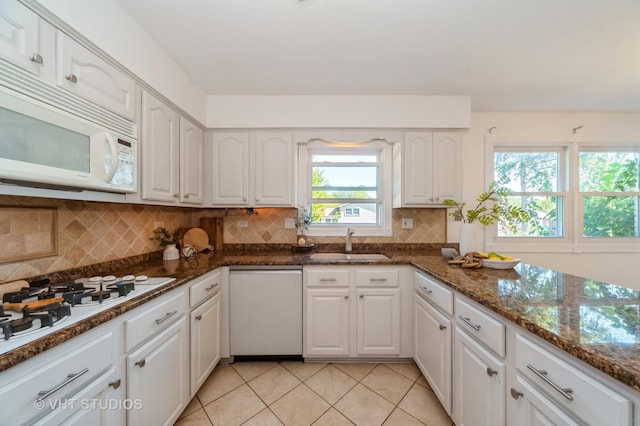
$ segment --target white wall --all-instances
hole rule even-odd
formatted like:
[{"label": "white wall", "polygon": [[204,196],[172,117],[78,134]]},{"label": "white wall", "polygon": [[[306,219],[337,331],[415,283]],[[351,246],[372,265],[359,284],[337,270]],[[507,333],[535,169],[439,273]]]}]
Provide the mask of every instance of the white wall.
[{"label": "white wall", "polygon": [[[485,137],[491,127],[495,127],[491,138],[500,141],[567,141],[576,140],[613,143],[618,142],[633,142],[640,143],[640,114],[627,113],[623,114],[607,113],[472,113],[470,131],[464,136],[463,149],[463,198],[470,203],[485,189],[488,182],[485,175]],[[640,289],[640,282],[637,278],[634,266],[640,262],[640,253],[508,253],[524,260],[524,262],[581,276]],[[461,223],[453,221],[450,217],[448,224],[448,241],[457,242]],[[573,136],[572,129],[583,125],[577,135]]]},{"label": "white wall", "polygon": [[466,96],[209,96],[207,100],[207,116],[206,127],[211,128],[333,128],[468,128],[470,121],[470,97]]},{"label": "white wall", "polygon": [[146,32],[141,26],[128,15],[118,2],[110,0],[37,0],[44,6],[111,56],[200,122],[204,124],[206,117],[206,95],[202,89],[192,83],[187,75]]}]

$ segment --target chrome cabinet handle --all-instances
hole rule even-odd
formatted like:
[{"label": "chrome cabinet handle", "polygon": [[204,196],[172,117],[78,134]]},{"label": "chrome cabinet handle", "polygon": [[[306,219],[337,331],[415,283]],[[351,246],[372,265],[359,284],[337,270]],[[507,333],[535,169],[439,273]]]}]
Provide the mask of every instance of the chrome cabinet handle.
[{"label": "chrome cabinet handle", "polygon": [[120,387],[121,383],[121,379],[118,378],[118,379],[114,381],[109,383],[108,386],[112,387],[114,389],[118,389]]},{"label": "chrome cabinet handle", "polygon": [[66,76],[65,75],[65,79],[72,83],[77,83],[78,79],[76,75],[74,74],[70,74]]},{"label": "chrome cabinet handle", "polygon": [[335,282],[337,281],[336,278],[324,278],[324,277],[319,279],[320,282]]},{"label": "chrome cabinet handle", "polygon": [[204,289],[206,290],[204,291],[209,291],[218,286],[218,283],[214,283],[216,284],[212,284]]},{"label": "chrome cabinet handle", "polygon": [[447,329],[447,327],[443,325],[439,325],[439,329],[442,331]]},{"label": "chrome cabinet handle", "polygon": [[369,282],[385,282],[388,280],[385,278],[371,278],[370,277]]},{"label": "chrome cabinet handle", "polygon": [[190,197],[189,193],[188,195],[187,193],[184,197],[185,199],[189,199]]},{"label": "chrome cabinet handle", "polygon": [[141,368],[145,366],[146,364],[146,359],[143,358],[143,359],[139,361],[134,363],[135,366],[137,366]]},{"label": "chrome cabinet handle", "polygon": [[420,289],[424,291],[424,292],[428,294],[432,294],[433,291],[427,288],[428,287],[420,286]]},{"label": "chrome cabinet handle", "polygon": [[362,299],[364,298],[364,295],[360,294],[362,295],[359,295],[359,298]]},{"label": "chrome cabinet handle", "polygon": [[471,327],[477,331],[479,331],[481,327],[482,326],[473,323],[470,318],[459,315],[458,318],[460,319]]},{"label": "chrome cabinet handle", "polygon": [[570,394],[573,392],[571,388],[563,388],[558,385],[546,376],[547,372],[543,370],[539,370],[527,363],[527,368],[530,370],[545,382],[567,399],[573,402],[574,398]]},{"label": "chrome cabinet handle", "polygon": [[90,371],[87,367],[81,371],[77,373],[68,374],[66,380],[53,388],[52,389],[38,392],[39,397],[36,400],[36,402],[41,402],[43,401],[56,392],[79,378],[83,375]]},{"label": "chrome cabinet handle", "polygon": [[158,325],[167,320],[173,316],[177,314],[177,312],[179,311],[175,310],[174,311],[166,313],[164,317],[155,320],[155,323],[158,324]]},{"label": "chrome cabinet handle", "polygon": [[202,315],[199,315],[194,318],[197,320],[201,320],[202,319]]},{"label": "chrome cabinet handle", "polygon": [[498,372],[490,367],[487,367],[486,370],[487,375],[491,377],[498,374]]},{"label": "chrome cabinet handle", "polygon": [[523,393],[519,391],[514,388],[511,388],[510,393],[513,398],[517,400],[518,399],[521,397],[523,397]]},{"label": "chrome cabinet handle", "polygon": [[344,298],[346,300],[348,300],[349,296],[347,295],[345,295]]},{"label": "chrome cabinet handle", "polygon": [[39,64],[43,64],[43,58],[39,53],[35,53],[31,55],[29,59],[33,62]]}]

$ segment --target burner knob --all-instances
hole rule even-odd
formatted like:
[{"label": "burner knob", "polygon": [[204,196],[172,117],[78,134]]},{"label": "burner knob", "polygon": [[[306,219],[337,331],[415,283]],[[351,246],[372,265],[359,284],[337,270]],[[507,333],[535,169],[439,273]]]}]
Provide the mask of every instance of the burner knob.
[{"label": "burner knob", "polygon": [[122,279],[124,281],[133,281],[135,280],[135,276],[133,275],[125,275],[127,276],[123,276]]},{"label": "burner knob", "polygon": [[103,278],[102,276],[94,276],[89,279],[89,281],[93,283],[100,282],[104,279]]},{"label": "burner knob", "polygon": [[113,275],[109,275],[102,278],[103,282],[111,282],[116,280],[116,276]]},{"label": "burner knob", "polygon": [[141,275],[136,277],[136,281],[145,281],[149,278],[145,275]]}]

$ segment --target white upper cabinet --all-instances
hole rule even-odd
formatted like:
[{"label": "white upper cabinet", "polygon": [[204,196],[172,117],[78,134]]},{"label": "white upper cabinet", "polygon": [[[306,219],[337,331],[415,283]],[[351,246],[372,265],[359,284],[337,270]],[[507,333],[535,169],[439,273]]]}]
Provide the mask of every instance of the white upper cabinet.
[{"label": "white upper cabinet", "polygon": [[39,78],[50,79],[53,74],[55,59],[54,28],[32,11],[16,0],[1,1],[0,5],[0,57],[20,67]]},{"label": "white upper cabinet", "polygon": [[213,134],[211,162],[213,166],[212,187],[212,204],[218,206],[241,207],[294,206],[294,190],[295,162],[293,156],[293,139],[290,133],[258,133],[222,132]]},{"label": "white upper cabinet", "polygon": [[182,116],[180,119],[180,200],[182,203],[197,204],[202,204],[203,200],[203,178],[204,146],[203,131],[197,126]]},{"label": "white upper cabinet", "polygon": [[149,93],[142,92],[142,138],[141,142],[142,168],[142,199],[171,202],[177,202],[179,198],[179,116],[174,110]]},{"label": "white upper cabinet", "polygon": [[58,86],[94,102],[124,117],[135,120],[135,91],[136,85],[134,80],[114,67],[62,32],[58,31],[56,39],[57,64],[56,77],[56,82]]},{"label": "white upper cabinet", "polygon": [[249,200],[249,133],[221,133],[213,135],[211,164],[213,168],[212,189],[212,204],[230,206],[249,206]]},{"label": "white upper cabinet", "polygon": [[292,135],[287,133],[257,133],[255,144],[256,161],[255,166],[256,175],[255,180],[255,206],[293,206],[293,184],[294,176],[293,143]]},{"label": "white upper cabinet", "polygon": [[442,206],[442,201],[448,198],[460,200],[461,194],[461,154],[462,138],[460,133],[432,132],[410,132],[405,134],[404,142],[394,148],[394,203],[394,207],[419,207]]}]

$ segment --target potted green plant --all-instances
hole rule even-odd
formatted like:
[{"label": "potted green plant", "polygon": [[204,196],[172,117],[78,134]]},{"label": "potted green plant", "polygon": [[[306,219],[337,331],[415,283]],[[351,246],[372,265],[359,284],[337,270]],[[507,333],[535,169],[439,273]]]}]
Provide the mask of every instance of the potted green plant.
[{"label": "potted green plant", "polygon": [[497,182],[492,182],[487,189],[477,197],[475,207],[465,209],[467,203],[448,199],[444,200],[443,204],[454,209],[450,215],[464,223],[461,230],[460,239],[460,253],[464,254],[473,251],[482,251],[483,246],[482,235],[473,224],[479,224],[487,226],[497,223],[507,227],[515,232],[519,224],[530,220],[529,213],[521,207],[507,203],[511,191],[507,188],[499,186]]},{"label": "potted green plant", "polygon": [[179,250],[175,247],[179,239],[179,234],[177,231],[172,233],[163,227],[158,227],[153,230],[153,236],[149,239],[158,241],[165,249],[163,252],[163,260],[170,260],[179,259],[180,255]]}]

